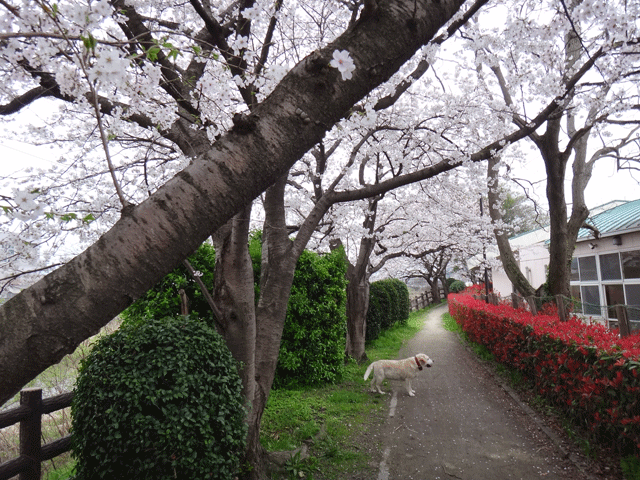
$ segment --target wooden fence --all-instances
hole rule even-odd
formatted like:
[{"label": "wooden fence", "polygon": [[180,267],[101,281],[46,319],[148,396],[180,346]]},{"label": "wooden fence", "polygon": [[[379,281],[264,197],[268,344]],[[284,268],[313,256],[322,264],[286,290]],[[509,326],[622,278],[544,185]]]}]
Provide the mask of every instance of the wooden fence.
[{"label": "wooden fence", "polygon": [[[434,299],[431,290],[426,290],[420,295],[411,299],[411,311],[419,310],[428,306],[434,303]],[[440,298],[441,300],[445,298],[445,294],[444,290],[441,286],[439,289]]]},{"label": "wooden fence", "polygon": [[0,480],[7,480],[19,474],[19,480],[40,480],[41,474],[41,462],[49,460],[70,450],[71,439],[69,435],[41,446],[41,437],[42,415],[50,413],[69,407],[74,393],[70,392],[42,400],[42,390],[38,388],[29,388],[21,391],[20,396],[20,405],[0,413],[0,428],[5,428],[20,422],[20,436],[19,457],[0,464]]}]

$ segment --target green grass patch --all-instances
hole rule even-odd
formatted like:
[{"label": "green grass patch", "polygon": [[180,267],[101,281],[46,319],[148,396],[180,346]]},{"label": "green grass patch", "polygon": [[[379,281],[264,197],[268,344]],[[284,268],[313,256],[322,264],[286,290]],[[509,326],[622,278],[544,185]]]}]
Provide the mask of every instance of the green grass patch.
[{"label": "green grass patch", "polygon": [[70,480],[74,478],[74,472],[75,462],[69,458],[68,463],[63,466],[59,467],[54,470],[49,471],[42,475],[42,480]]},{"label": "green grass patch", "polygon": [[[351,360],[346,366],[342,382],[317,388],[283,389],[273,390],[262,418],[261,429],[261,442],[268,451],[291,451],[300,447],[304,441],[309,447],[309,458],[303,458],[299,455],[294,455],[285,466],[284,476],[275,478],[340,479],[351,473],[357,472],[373,479],[377,474],[377,468],[370,466],[371,452],[361,444],[361,436],[369,430],[377,431],[386,418],[386,398],[368,393],[368,383],[362,379],[369,362],[359,365]],[[403,345],[420,331],[428,313],[426,309],[411,313],[406,324],[395,326],[381,334],[379,338],[367,345],[366,352],[370,361],[385,358],[395,358]],[[381,448],[380,444],[374,442],[374,447]]]}]

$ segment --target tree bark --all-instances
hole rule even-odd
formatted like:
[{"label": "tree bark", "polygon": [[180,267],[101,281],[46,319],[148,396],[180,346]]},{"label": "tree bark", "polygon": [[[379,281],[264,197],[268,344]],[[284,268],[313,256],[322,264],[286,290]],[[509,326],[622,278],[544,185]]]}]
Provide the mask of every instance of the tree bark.
[{"label": "tree bark", "polygon": [[508,237],[498,225],[502,222],[502,216],[500,212],[500,201],[498,193],[498,172],[496,168],[499,160],[493,156],[488,162],[487,173],[489,187],[488,192],[488,199],[490,216],[494,229],[494,233],[499,251],[502,264],[507,276],[512,283],[514,289],[524,297],[535,295],[535,290],[526,278],[521,271],[514,253],[510,245]]},{"label": "tree bark", "polygon": [[347,289],[347,304],[346,308],[347,320],[347,332],[345,348],[345,356],[355,359],[358,363],[362,363],[368,360],[365,349],[366,335],[366,318],[368,310],[370,285],[368,276],[357,278],[355,273],[355,269],[350,263],[348,266],[347,278],[348,282]]},{"label": "tree bark", "polygon": [[[380,4],[376,15],[365,18],[330,44],[305,58],[288,73],[267,99],[212,146],[144,202],[123,212],[121,219],[93,245],[65,265],[0,306],[0,403],[4,403],[31,379],[75,349],[80,342],[92,335],[174,268],[207,238],[282,175],[364,96],[391,76],[457,12],[464,0],[446,0],[416,3],[411,0]],[[350,81],[343,81],[338,70],[327,67],[335,50],[348,50],[357,67]]]},{"label": "tree bark", "polygon": [[213,294],[213,298],[217,308],[216,327],[236,361],[241,365],[240,373],[243,385],[243,391],[249,407],[255,392],[255,361],[256,319],[253,269],[248,249],[248,242],[251,208],[250,204],[218,230],[212,237],[216,253],[216,259]]},{"label": "tree bark", "polygon": [[347,270],[347,331],[345,354],[360,363],[367,360],[365,349],[366,335],[366,319],[369,303],[369,266],[371,254],[376,242],[374,233],[376,222],[378,204],[380,197],[370,198],[367,214],[362,225],[369,234],[361,238],[358,254],[355,265],[349,263]]}]

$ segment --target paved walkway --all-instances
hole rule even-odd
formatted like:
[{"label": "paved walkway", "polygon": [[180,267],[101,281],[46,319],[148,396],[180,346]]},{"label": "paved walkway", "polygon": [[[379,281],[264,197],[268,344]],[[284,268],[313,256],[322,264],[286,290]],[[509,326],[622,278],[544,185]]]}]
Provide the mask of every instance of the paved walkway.
[{"label": "paved walkway", "polygon": [[446,304],[430,313],[422,331],[400,350],[399,358],[405,358],[423,352],[432,358],[434,366],[419,373],[412,383],[417,396],[409,397],[401,384],[390,383],[394,393],[390,400],[390,415],[382,433],[384,439],[383,456],[377,480],[438,480],[459,479],[463,480],[548,479],[578,480],[588,478],[569,461],[532,418],[525,407],[500,386],[492,375],[460,341],[458,335],[443,328],[441,317],[447,310]]}]

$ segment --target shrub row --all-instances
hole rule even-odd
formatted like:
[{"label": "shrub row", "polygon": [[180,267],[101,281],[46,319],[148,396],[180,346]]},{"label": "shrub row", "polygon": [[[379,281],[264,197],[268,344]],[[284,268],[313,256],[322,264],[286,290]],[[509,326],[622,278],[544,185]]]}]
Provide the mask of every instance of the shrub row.
[{"label": "shrub row", "polygon": [[366,341],[369,342],[378,338],[381,332],[388,329],[397,323],[403,324],[407,321],[410,311],[410,305],[409,292],[405,283],[397,279],[386,279],[370,283],[369,305],[366,319],[367,323],[366,330]]},{"label": "shrub row", "polygon": [[534,316],[526,310],[516,310],[506,305],[491,305],[465,294],[449,295],[449,312],[472,341],[484,345],[491,351],[497,361],[518,369],[534,383],[537,393],[551,401],[579,424],[589,429],[598,441],[616,445],[623,451],[638,455],[640,451],[640,339],[638,335],[623,338],[601,325],[588,325],[575,317],[563,323],[553,312]]},{"label": "shrub row", "polygon": [[298,260],[288,306],[274,382],[274,387],[308,385],[318,385],[340,381],[344,372],[344,356],[346,336],[346,265],[343,252],[335,251],[326,255],[320,255],[306,250]]},{"label": "shrub row", "polygon": [[[287,385],[316,385],[329,382],[339,381],[344,369],[344,353],[346,333],[346,265],[343,252],[337,250],[324,256],[308,251],[303,252],[297,264],[286,317],[274,386],[279,387]],[[161,281],[120,315],[126,324],[142,323],[151,318],[160,318],[180,314],[179,290],[183,288],[189,299],[190,315],[212,323],[212,313],[200,290],[185,268],[181,266],[166,276]],[[215,256],[214,246],[205,243],[188,259],[194,269],[202,274],[201,279],[210,291],[213,287]],[[261,232],[255,232],[249,241],[249,250],[253,265],[256,299],[259,298],[259,283],[261,263]]]}]

